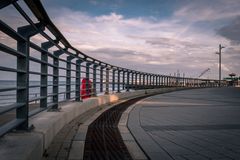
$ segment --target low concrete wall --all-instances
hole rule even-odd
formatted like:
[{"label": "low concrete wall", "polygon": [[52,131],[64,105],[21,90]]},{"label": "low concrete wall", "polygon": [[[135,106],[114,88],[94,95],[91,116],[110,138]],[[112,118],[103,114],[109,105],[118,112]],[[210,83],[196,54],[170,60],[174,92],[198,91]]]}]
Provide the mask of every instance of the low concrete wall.
[{"label": "low concrete wall", "polygon": [[177,90],[181,90],[182,88],[161,88],[157,89],[139,90],[132,92],[128,92],[104,95],[87,99],[82,102],[72,102],[65,105],[61,107],[60,111],[54,112],[49,112],[45,111],[40,113],[36,115],[30,119],[30,123],[36,128],[30,132],[26,132],[10,133],[6,135],[0,139],[0,154],[1,160],[24,160],[29,159],[40,160],[44,152],[48,147],[52,141],[54,137],[61,129],[65,125],[74,119],[88,110],[92,108],[98,107],[102,107],[105,105],[116,102],[121,99],[128,99],[141,96],[145,94],[163,93]]}]

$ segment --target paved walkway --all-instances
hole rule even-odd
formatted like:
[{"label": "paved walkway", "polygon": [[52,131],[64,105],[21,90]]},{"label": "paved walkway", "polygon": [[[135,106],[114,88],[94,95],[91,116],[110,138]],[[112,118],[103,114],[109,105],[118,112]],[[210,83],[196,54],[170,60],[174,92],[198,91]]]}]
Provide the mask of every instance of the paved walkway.
[{"label": "paved walkway", "polygon": [[240,88],[211,88],[209,89],[197,89],[174,92],[150,97],[138,103],[130,114],[129,119],[128,126],[137,141],[149,157],[152,160],[204,160],[208,159],[219,160],[229,160],[233,159],[238,160],[240,159]]}]

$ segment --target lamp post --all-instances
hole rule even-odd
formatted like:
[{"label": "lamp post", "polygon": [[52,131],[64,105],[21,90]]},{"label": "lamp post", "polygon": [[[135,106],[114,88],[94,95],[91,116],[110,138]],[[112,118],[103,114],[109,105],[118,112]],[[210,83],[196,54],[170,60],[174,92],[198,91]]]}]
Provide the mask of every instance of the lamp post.
[{"label": "lamp post", "polygon": [[217,52],[215,53],[219,55],[219,84],[218,84],[220,88],[221,86],[221,50],[224,48],[226,48],[220,44],[219,45],[219,52]]}]

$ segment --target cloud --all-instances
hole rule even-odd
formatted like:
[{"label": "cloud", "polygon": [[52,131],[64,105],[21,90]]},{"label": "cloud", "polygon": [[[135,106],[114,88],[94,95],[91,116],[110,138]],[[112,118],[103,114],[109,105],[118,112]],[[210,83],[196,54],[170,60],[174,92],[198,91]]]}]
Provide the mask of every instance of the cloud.
[{"label": "cloud", "polygon": [[[161,59],[157,56],[149,55],[151,54],[146,54],[141,52],[137,52],[133,50],[117,48],[100,48],[95,50],[89,51],[89,54],[96,55],[97,53],[100,57],[99,58],[103,59],[111,64],[112,64],[113,60],[116,61],[125,62],[125,64],[133,63],[136,64],[166,64],[165,60],[166,61],[169,57],[165,57]],[[119,66],[125,67],[127,67],[123,65],[121,65]],[[172,62],[167,62],[167,65],[168,64]],[[168,60],[170,60],[169,58]]]},{"label": "cloud", "polygon": [[188,3],[184,5],[174,12],[174,16],[185,20],[194,22],[199,21],[207,21],[209,22],[215,20],[219,20],[233,17],[240,14],[240,10],[239,9],[240,5],[239,0],[228,0],[230,1],[222,0],[210,0],[212,1],[206,0],[203,0],[199,1],[192,1],[192,3]]},{"label": "cloud", "polygon": [[155,45],[163,47],[163,46],[168,47],[185,48],[199,49],[203,47],[203,44],[195,43],[194,43],[190,41],[185,41],[177,39],[172,38],[158,37],[149,37],[151,38],[146,38],[146,43],[153,45]]},{"label": "cloud", "polygon": [[224,52],[229,56],[239,56],[240,58],[240,48],[231,47],[227,47]]},{"label": "cloud", "polygon": [[222,36],[231,41],[231,44],[235,45],[239,45],[240,43],[240,16],[237,16],[235,19],[228,24],[217,30],[217,34],[221,35]]}]

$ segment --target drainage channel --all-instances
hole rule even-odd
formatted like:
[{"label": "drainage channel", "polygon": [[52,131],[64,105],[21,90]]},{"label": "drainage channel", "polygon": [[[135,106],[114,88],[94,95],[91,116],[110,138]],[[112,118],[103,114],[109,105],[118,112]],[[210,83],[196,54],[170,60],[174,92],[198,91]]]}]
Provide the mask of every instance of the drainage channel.
[{"label": "drainage channel", "polygon": [[102,160],[100,159],[109,160],[113,160],[111,159],[118,160],[132,160],[132,158],[128,150],[123,141],[119,131],[118,128],[118,124],[122,114],[128,107],[140,100],[149,96],[151,95],[146,95],[146,96],[135,98],[122,103],[117,105],[106,111],[97,118],[94,122],[89,125],[86,137],[84,151],[84,160]]}]

